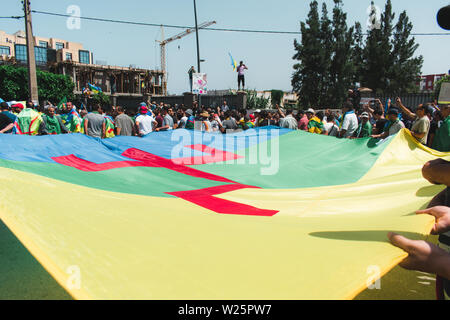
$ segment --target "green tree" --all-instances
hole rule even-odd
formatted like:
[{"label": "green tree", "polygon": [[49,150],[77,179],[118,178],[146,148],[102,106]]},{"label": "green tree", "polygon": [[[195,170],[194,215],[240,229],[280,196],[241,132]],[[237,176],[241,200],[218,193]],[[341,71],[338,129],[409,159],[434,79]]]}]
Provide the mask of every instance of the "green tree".
[{"label": "green tree", "polygon": [[301,44],[295,38],[294,45],[296,52],[293,59],[298,61],[294,66],[294,72],[292,78],[293,91],[297,93],[299,97],[299,104],[304,107],[319,106],[321,102],[321,98],[323,94],[322,75],[319,71],[324,69],[323,62],[324,51],[321,38],[321,24],[319,19],[318,6],[317,0],[310,3],[310,9],[306,23],[301,21]]},{"label": "green tree", "polygon": [[355,32],[354,37],[354,45],[352,53],[352,60],[354,68],[353,79],[352,83],[361,83],[362,79],[363,68],[364,60],[363,56],[364,48],[364,36],[362,30],[361,24],[358,22],[356,22],[354,28]]},{"label": "green tree", "polygon": [[[29,98],[28,83],[28,73],[27,68],[10,65],[2,65],[0,68],[0,91],[3,99],[7,101],[17,100],[18,101],[24,101]],[[70,77],[37,70],[38,91],[41,101],[48,100],[53,103],[57,103],[65,97],[68,99],[73,99],[73,95],[74,85]]]},{"label": "green tree", "polygon": [[269,99],[264,98],[263,96],[259,97],[258,98],[257,91],[255,90],[250,90],[246,89],[245,91],[247,94],[247,109],[265,109],[269,107],[270,103]]},{"label": "green tree", "polygon": [[346,97],[347,91],[354,79],[353,48],[353,26],[349,29],[346,22],[348,16],[343,11],[342,0],[334,0],[333,19],[329,18],[326,4],[322,3],[322,14],[319,19],[317,0],[310,3],[310,10],[306,23],[301,22],[301,43],[294,42],[296,52],[294,59],[299,61],[294,67],[294,73],[292,79],[293,91],[299,95],[299,105],[305,108],[312,107],[334,107],[342,104]]},{"label": "green tree", "polygon": [[421,70],[423,63],[423,56],[414,57],[414,55],[419,46],[415,41],[414,37],[411,38],[411,33],[413,26],[408,17],[405,11],[403,11],[400,16],[398,22],[395,27],[394,35],[392,43],[393,49],[392,53],[393,63],[392,68],[390,71],[390,77],[391,81],[387,91],[392,93],[399,92],[413,92],[417,87],[417,79],[421,74]]},{"label": "green tree", "polygon": [[282,100],[284,96],[284,92],[280,90],[272,90],[271,93],[271,100],[272,106],[275,106],[276,104],[280,105]]},{"label": "green tree", "polygon": [[371,30],[366,40],[365,47],[362,51],[362,57],[359,59],[356,51],[361,48],[356,44],[355,48],[354,62],[357,64],[356,69],[359,73],[362,85],[370,88],[379,94],[397,94],[405,92],[412,92],[416,87],[417,77],[420,76],[423,63],[423,56],[415,57],[415,53],[419,46],[411,35],[413,26],[404,10],[401,14],[396,24],[394,25],[395,14],[392,11],[391,0],[387,0],[386,6],[382,15],[381,28]]},{"label": "green tree", "polygon": [[370,30],[367,38],[363,52],[363,64],[361,68],[362,85],[373,89],[376,93],[381,94],[386,92],[390,84],[389,74],[393,64],[393,60],[391,56],[391,50],[392,48],[390,38],[392,34],[393,26],[393,22],[395,15],[392,11],[392,7],[391,0],[388,0],[381,18],[381,27]]},{"label": "green tree", "polygon": [[330,84],[332,100],[333,105],[328,105],[328,107],[341,107],[346,99],[348,90],[353,82],[355,70],[354,64],[352,59],[354,43],[354,27],[348,28],[347,23],[347,15],[343,10],[343,5],[342,0],[334,0],[335,6],[333,10],[333,24],[332,41],[333,45],[331,62],[329,74],[331,79]]},{"label": "green tree", "polygon": [[333,31],[332,22],[328,16],[328,11],[327,7],[324,2],[322,5],[322,16],[320,22],[320,34],[321,46],[322,50],[320,52],[320,63],[317,71],[320,76],[320,80],[319,87],[321,91],[320,102],[320,106],[331,106],[333,102],[333,85],[332,76],[329,71],[330,71],[332,61],[334,45],[333,42]]},{"label": "green tree", "polygon": [[109,97],[102,92],[97,93],[99,94],[94,94],[91,98],[91,102],[96,103],[94,104],[99,104],[103,107],[109,106],[111,102]]},{"label": "green tree", "polygon": [[38,89],[40,100],[48,100],[53,103],[57,103],[66,97],[67,99],[72,100],[74,97],[73,93],[74,89],[74,84],[69,76],[55,74],[37,70]]}]

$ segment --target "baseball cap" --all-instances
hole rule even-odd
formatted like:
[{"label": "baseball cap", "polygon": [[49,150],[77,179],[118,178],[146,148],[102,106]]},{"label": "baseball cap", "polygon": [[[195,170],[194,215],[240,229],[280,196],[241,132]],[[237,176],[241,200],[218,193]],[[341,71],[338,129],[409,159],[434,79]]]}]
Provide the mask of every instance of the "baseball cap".
[{"label": "baseball cap", "polygon": [[254,112],[257,113],[261,113],[261,111],[262,110],[258,109]]},{"label": "baseball cap", "polygon": [[190,109],[188,109],[188,111],[187,109],[185,113],[190,116],[194,115],[193,114],[193,111]]},{"label": "baseball cap", "polygon": [[17,108],[24,109],[24,108],[23,104],[19,103],[18,103],[11,105],[11,108]]},{"label": "baseball cap", "polygon": [[148,108],[145,106],[141,106],[140,109],[141,113],[147,113],[148,112]]},{"label": "baseball cap", "polygon": [[310,108],[305,112],[308,113],[315,114],[315,113],[314,109]]},{"label": "baseball cap", "polygon": [[369,118],[369,114],[367,112],[363,112],[361,115],[361,118]]}]

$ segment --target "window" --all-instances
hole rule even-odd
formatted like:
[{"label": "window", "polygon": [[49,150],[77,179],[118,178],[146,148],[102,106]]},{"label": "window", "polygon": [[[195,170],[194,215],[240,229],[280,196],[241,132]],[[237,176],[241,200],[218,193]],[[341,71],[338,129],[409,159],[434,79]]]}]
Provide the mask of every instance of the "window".
[{"label": "window", "polygon": [[35,52],[36,64],[39,65],[46,65],[47,63],[47,48],[37,47],[35,47]]},{"label": "window", "polygon": [[64,60],[72,61],[72,53],[68,53],[67,51],[66,55],[66,59]]},{"label": "window", "polygon": [[56,50],[64,49],[64,43],[58,42],[56,42]]},{"label": "window", "polygon": [[15,47],[15,56],[17,61],[23,62],[27,62],[27,49],[26,45],[16,44]]},{"label": "window", "polygon": [[39,41],[39,47],[48,48],[48,42],[44,41]]},{"label": "window", "polygon": [[89,51],[87,51],[79,50],[79,62],[82,63],[86,64],[90,64],[90,55]]},{"label": "window", "polygon": [[10,55],[10,47],[4,46],[0,46],[0,55]]},{"label": "window", "polygon": [[[16,44],[15,47],[15,54],[16,60],[23,63],[27,63],[28,60],[27,49],[26,45]],[[47,64],[47,51],[48,49],[40,47],[36,47],[34,48],[36,63],[38,65],[43,65]]]}]

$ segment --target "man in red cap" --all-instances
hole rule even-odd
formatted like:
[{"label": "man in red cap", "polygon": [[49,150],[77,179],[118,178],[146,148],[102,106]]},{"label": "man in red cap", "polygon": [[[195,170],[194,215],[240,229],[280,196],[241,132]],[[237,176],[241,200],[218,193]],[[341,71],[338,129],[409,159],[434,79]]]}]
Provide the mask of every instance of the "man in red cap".
[{"label": "man in red cap", "polygon": [[15,104],[11,105],[11,108],[14,114],[18,115],[24,108],[24,105],[20,103]]},{"label": "man in red cap", "polygon": [[136,119],[136,126],[140,137],[141,136],[142,137],[149,134],[149,133],[153,132],[153,128],[157,126],[157,122],[155,120],[152,116],[148,115],[148,108],[145,106],[141,106],[140,109],[140,114]]}]

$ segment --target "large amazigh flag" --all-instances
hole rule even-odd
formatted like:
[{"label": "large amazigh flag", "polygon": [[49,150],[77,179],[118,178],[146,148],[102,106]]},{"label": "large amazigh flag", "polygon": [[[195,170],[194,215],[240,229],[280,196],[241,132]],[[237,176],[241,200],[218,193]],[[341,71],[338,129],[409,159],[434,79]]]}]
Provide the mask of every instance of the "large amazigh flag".
[{"label": "large amazigh flag", "polygon": [[[387,232],[394,231],[413,239],[423,239],[431,230],[434,220],[431,216],[415,215],[415,211],[426,206],[444,187],[431,185],[421,175],[422,164],[438,157],[450,160],[450,153],[440,153],[419,145],[405,129],[381,144],[369,139],[343,140],[304,132],[263,128],[226,136],[184,131],[154,133],[144,138],[124,137],[100,140],[77,134],[39,137],[0,135],[0,217],[16,236],[57,281],[76,299],[351,299],[367,287],[375,265],[383,276],[407,255],[387,242]],[[79,281],[74,281],[74,270],[78,270]]]}]

